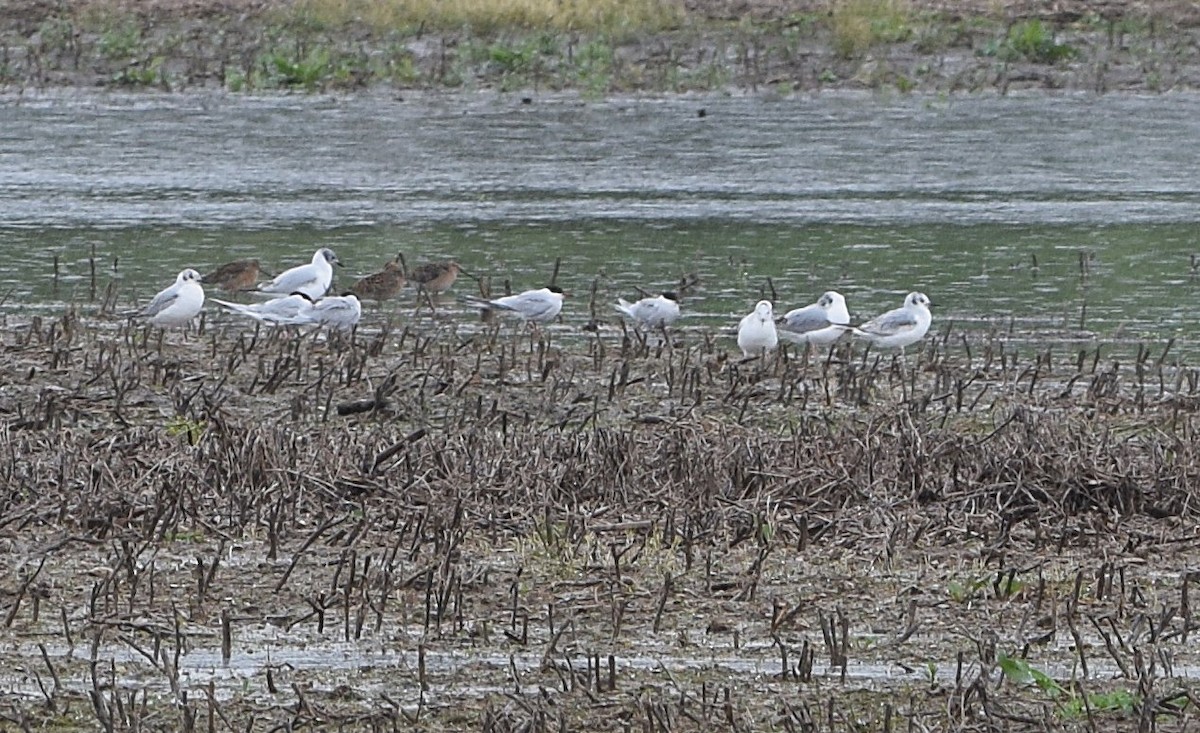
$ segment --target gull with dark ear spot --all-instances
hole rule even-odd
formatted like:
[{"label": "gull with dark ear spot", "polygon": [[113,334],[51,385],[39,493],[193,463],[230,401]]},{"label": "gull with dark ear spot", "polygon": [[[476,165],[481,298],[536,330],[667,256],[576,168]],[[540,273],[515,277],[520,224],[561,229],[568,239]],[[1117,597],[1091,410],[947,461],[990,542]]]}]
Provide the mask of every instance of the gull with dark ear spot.
[{"label": "gull with dark ear spot", "polygon": [[481,309],[514,314],[519,316],[522,320],[536,324],[550,323],[561,311],[564,298],[564,291],[555,285],[543,288],[525,291],[518,294],[487,300],[471,296],[462,297],[463,301]]},{"label": "gull with dark ear spot", "polygon": [[142,318],[148,318],[151,324],[164,328],[180,327],[185,326],[200,313],[206,296],[200,283],[202,275],[197,271],[189,268],[180,272],[172,285],[157,293],[153,299],[135,315]]},{"label": "gull with dark ear spot", "polygon": [[364,277],[356,282],[350,289],[359,299],[368,299],[381,302],[395,297],[406,285],[406,278],[398,258],[386,263],[383,270]]},{"label": "gull with dark ear spot", "polygon": [[331,286],[333,277],[333,265],[343,266],[336,254],[330,248],[321,248],[314,254],[310,263],[291,268],[281,273],[272,280],[260,285],[256,293],[277,297],[300,291],[314,300],[323,297]]},{"label": "gull with dark ear spot", "polygon": [[251,289],[256,283],[260,273],[260,265],[258,259],[244,259],[226,263],[215,270],[203,276],[201,282],[231,293]]},{"label": "gull with dark ear spot", "polygon": [[797,344],[810,344],[824,346],[834,342],[843,335],[850,320],[844,296],[835,291],[828,291],[821,296],[816,303],[787,312],[777,323],[779,337]]},{"label": "gull with dark ear spot", "polygon": [[296,319],[313,307],[313,300],[303,292],[295,292],[288,296],[276,298],[260,303],[247,305],[229,302],[214,298],[211,300],[230,310],[270,326],[293,325],[300,322]]},{"label": "gull with dark ear spot", "polygon": [[757,303],[754,311],[744,317],[740,320],[737,342],[745,357],[765,356],[766,353],[775,349],[778,343],[778,335],[773,316],[773,307],[771,301],[763,300]]},{"label": "gull with dark ear spot", "polygon": [[646,297],[632,303],[620,298],[614,307],[616,311],[623,314],[634,321],[635,326],[646,329],[653,329],[669,326],[680,317],[680,310],[677,293],[667,291],[656,297]]},{"label": "gull with dark ear spot", "polygon": [[849,328],[855,335],[869,340],[877,346],[884,348],[903,348],[922,339],[930,328],[932,317],[930,310],[931,302],[925,294],[918,292],[910,292],[906,298],[903,306],[880,315],[856,328]]}]

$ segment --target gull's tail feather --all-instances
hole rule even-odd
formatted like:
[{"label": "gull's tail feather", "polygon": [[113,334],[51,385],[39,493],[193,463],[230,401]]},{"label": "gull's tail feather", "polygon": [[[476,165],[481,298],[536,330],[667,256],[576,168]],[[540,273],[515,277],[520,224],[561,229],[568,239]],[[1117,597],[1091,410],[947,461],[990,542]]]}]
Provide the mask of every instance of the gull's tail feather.
[{"label": "gull's tail feather", "polygon": [[498,303],[474,296],[466,295],[458,297],[461,301],[469,305],[486,310],[493,310],[516,311],[516,309],[510,306]]},{"label": "gull's tail feather", "polygon": [[486,300],[475,296],[467,295],[459,295],[458,300],[463,303],[474,307],[485,308],[489,308],[493,307],[493,304]]},{"label": "gull's tail feather", "polygon": [[244,312],[245,306],[242,304],[234,303],[222,300],[214,297],[210,297],[209,301],[216,303],[236,312]]}]

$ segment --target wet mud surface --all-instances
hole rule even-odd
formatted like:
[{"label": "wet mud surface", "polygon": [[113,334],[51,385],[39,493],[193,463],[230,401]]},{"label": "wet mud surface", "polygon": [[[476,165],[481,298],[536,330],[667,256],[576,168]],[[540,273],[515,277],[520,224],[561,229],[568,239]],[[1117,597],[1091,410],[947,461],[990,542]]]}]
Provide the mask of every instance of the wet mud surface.
[{"label": "wet mud surface", "polygon": [[701,328],[642,339],[603,317],[590,332],[556,326],[540,335],[412,308],[410,302],[365,323],[353,339],[259,331],[217,315],[187,336],[131,326],[95,303],[53,318],[6,317],[0,366],[0,619],[0,713],[9,729],[187,730],[331,728],[354,730],[1187,730],[1195,725],[1197,510],[1199,371],[1149,347],[1135,359],[1011,350],[1002,334],[940,334],[902,359],[846,342],[826,353],[737,361],[729,337]]}]

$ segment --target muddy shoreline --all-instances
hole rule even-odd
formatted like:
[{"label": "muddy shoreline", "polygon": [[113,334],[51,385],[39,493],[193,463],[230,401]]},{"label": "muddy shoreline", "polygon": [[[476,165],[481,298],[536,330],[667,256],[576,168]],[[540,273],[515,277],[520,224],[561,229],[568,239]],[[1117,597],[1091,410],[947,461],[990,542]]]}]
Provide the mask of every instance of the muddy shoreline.
[{"label": "muddy shoreline", "polygon": [[701,331],[681,331],[671,347],[635,338],[608,322],[592,333],[553,329],[548,341],[487,326],[455,327],[427,312],[400,325],[379,317],[346,343],[263,332],[217,317],[190,338],[128,326],[96,304],[53,319],[6,318],[0,393],[4,651],[9,670],[0,712],[9,725],[25,728],[183,730],[226,724],[245,731],[292,724],[366,731],[421,724],[436,729],[904,730],[1140,730],[1186,730],[1194,724],[1199,659],[1194,648],[1197,486],[1200,371],[1150,354],[1126,364],[1010,352],[1000,336],[932,339],[910,364],[845,344],[825,356],[737,362]]},{"label": "muddy shoreline", "polygon": [[383,29],[352,20],[341,23],[315,20],[283,2],[176,2],[130,3],[102,0],[64,5],[42,0],[16,0],[0,11],[0,83],[11,92],[61,87],[116,87],[177,91],[219,88],[235,92],[350,92],[366,88],[405,90],[495,90],[528,93],[569,89],[588,95],[734,90],[785,95],[835,89],[952,93],[1033,89],[1044,90],[1158,92],[1192,90],[1200,86],[1200,13],[1192,3],[1056,3],[1051,10],[1039,3],[911,3],[902,16],[852,18],[869,29],[855,34],[824,3],[759,1],[690,3],[670,28],[618,33],[497,28],[481,32],[416,28]]}]

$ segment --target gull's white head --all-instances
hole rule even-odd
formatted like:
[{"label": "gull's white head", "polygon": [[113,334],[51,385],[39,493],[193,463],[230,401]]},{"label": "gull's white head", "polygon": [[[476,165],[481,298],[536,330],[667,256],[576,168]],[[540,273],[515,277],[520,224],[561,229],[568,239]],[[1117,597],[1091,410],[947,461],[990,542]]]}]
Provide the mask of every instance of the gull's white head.
[{"label": "gull's white head", "polygon": [[314,255],[313,262],[317,263],[321,261],[342,266],[342,264],[332,249],[328,248],[320,248]]},{"label": "gull's white head", "polygon": [[763,300],[758,302],[755,308],[755,313],[763,320],[772,320],[773,308],[771,301]]},{"label": "gull's white head", "polygon": [[835,291],[826,291],[816,303],[824,310],[828,310],[839,304],[844,306],[845,302],[845,298],[839,293]]},{"label": "gull's white head", "polygon": [[177,277],[177,282],[200,281],[203,276],[199,272],[194,269],[189,268],[180,272]]},{"label": "gull's white head", "polygon": [[920,292],[912,292],[905,298],[905,306],[911,308],[917,308],[922,307],[927,308],[933,304],[926,295]]}]

